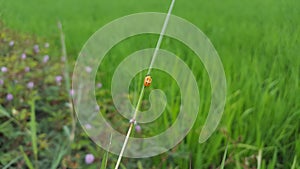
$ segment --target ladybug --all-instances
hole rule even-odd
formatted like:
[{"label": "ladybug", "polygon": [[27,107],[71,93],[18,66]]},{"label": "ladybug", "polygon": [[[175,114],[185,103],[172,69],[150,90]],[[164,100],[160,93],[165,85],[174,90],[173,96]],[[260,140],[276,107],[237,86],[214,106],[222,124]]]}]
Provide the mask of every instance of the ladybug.
[{"label": "ladybug", "polygon": [[144,85],[145,87],[149,87],[151,85],[152,79],[150,75],[147,75],[144,80]]}]

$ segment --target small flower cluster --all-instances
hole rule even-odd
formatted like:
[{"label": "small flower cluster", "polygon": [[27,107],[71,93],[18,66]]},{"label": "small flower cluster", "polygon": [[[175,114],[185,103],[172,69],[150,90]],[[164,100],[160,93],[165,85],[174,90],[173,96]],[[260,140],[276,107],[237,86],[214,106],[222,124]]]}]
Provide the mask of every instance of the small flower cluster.
[{"label": "small flower cluster", "polygon": [[[18,101],[26,99],[27,94],[23,94],[35,90],[39,90],[41,89],[36,87],[40,85],[45,85],[44,79],[45,75],[41,74],[42,70],[50,69],[44,64],[50,65],[54,63],[48,64],[50,59],[50,55],[48,54],[47,50],[51,45],[47,42],[43,44],[45,45],[41,48],[39,44],[34,44],[30,47],[28,43],[24,44],[13,40],[10,40],[8,44],[9,49],[6,55],[9,57],[0,57],[0,89],[6,92],[1,92],[0,96],[3,96],[8,103],[14,100]],[[61,86],[63,78],[60,74],[54,77],[57,86]],[[22,51],[18,55],[16,51]],[[14,61],[18,60],[18,62],[10,62],[14,60]],[[75,92],[70,92],[71,96]],[[22,98],[18,97],[22,95]],[[18,102],[14,103],[18,105]],[[14,65],[18,63],[15,67]],[[48,74],[47,76],[52,76]],[[1,99],[0,103],[2,103]]]},{"label": "small flower cluster", "polygon": [[[64,106],[69,96],[76,97],[77,92],[74,88],[66,92],[64,84],[68,77],[65,77],[67,73],[62,71],[66,63],[66,57],[62,57],[60,61],[58,57],[52,57],[52,48],[48,42],[42,43],[28,40],[23,44],[24,40],[10,40],[2,40],[0,35],[0,51],[4,45],[6,50],[5,57],[0,57],[0,105],[5,107],[5,109],[14,111],[13,116],[20,112],[24,112],[25,120],[22,124],[27,125],[28,119],[27,113],[30,112],[28,103],[33,98],[38,98],[38,104],[42,105],[45,109],[41,108],[39,111],[47,116],[48,115],[56,117],[55,120],[68,119],[69,115],[68,113],[64,113],[63,115],[55,116],[61,112],[69,111],[69,106]],[[85,155],[84,160],[85,164],[92,164],[95,160],[95,156],[90,153]],[[83,73],[93,73],[93,67],[87,66],[83,68]],[[84,126],[86,130],[95,130],[95,125],[86,123]],[[94,87],[99,90],[103,87],[102,83],[97,82]],[[100,105],[96,105],[93,108],[95,112],[99,113],[100,109]],[[57,128],[60,130],[64,127],[58,124]],[[6,136],[4,136],[0,139],[7,140]],[[3,121],[6,120],[4,116]],[[12,149],[10,147],[6,149]],[[4,148],[0,150],[6,150]]]}]

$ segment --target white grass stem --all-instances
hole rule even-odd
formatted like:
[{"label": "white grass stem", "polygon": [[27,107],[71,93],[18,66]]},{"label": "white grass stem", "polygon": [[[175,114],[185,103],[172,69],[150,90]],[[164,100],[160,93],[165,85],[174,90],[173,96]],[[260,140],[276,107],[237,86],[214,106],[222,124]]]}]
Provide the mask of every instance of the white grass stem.
[{"label": "white grass stem", "polygon": [[159,37],[158,41],[156,45],[154,53],[152,57],[152,58],[147,74],[150,74],[155,60],[157,56],[157,54],[160,48],[162,40],[166,30],[169,20],[171,13],[172,12],[175,1],[176,0],[172,0],[171,4],[168,11],[166,18],[163,25],[162,30]]},{"label": "white grass stem", "polygon": [[[131,122],[125,139],[120,153],[116,164],[115,169],[118,169],[126,147],[131,133],[133,127],[135,123],[134,123],[136,119],[139,109],[144,93],[144,88],[145,90],[144,84],[140,93],[139,99],[132,118],[133,122]],[[151,60],[147,74],[148,76],[151,72],[151,70],[155,60],[157,56],[157,54],[161,45],[161,43],[167,27],[171,13],[175,2],[175,0],[172,0],[171,4],[169,8],[168,12],[163,25],[155,50]]]},{"label": "white grass stem", "polygon": [[134,123],[130,123],[130,124],[126,137],[120,153],[117,163],[115,167],[115,169],[118,169],[119,166],[124,152],[130,136],[133,126]]}]

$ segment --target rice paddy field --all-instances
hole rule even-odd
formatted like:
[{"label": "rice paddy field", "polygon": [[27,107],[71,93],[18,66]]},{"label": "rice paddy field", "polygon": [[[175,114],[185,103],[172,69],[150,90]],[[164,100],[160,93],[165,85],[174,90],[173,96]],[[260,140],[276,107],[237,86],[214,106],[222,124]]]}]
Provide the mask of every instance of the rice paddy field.
[{"label": "rice paddy field", "polygon": [[[300,0],[266,0],[240,1],[236,0],[212,1],[194,0],[188,1],[176,0],[172,14],[183,18],[195,25],[205,33],[217,50],[224,67],[227,84],[226,104],[221,121],[216,130],[206,142],[199,144],[198,138],[209,110],[211,95],[211,88],[208,75],[202,63],[189,48],[177,40],[169,37],[163,39],[161,48],[176,54],[189,66],[195,76],[198,85],[201,103],[196,121],[188,135],[178,144],[167,152],[148,158],[123,158],[120,168],[157,169],[205,169],[209,168],[250,169],[300,169],[300,19]],[[118,158],[115,154],[109,153],[95,144],[87,135],[78,121],[72,107],[70,96],[74,94],[70,86],[73,68],[80,51],[91,35],[104,25],[120,17],[139,12],[167,12],[171,1],[139,1],[135,0],[119,1],[98,0],[82,1],[77,0],[43,1],[34,0],[20,1],[0,0],[0,156],[0,168],[114,168]],[[97,98],[99,112],[107,118],[113,128],[126,135],[128,120],[121,116],[114,105],[110,91],[112,77],[115,69],[127,56],[138,50],[155,47],[159,35],[146,34],[131,37],[115,45],[106,55],[97,72],[95,93]],[[178,87],[170,75],[158,70],[153,70],[153,84],[145,93],[141,109],[149,109],[148,95],[152,89],[160,89],[166,93],[167,105],[161,117],[148,124],[140,124],[140,128],[134,132],[133,137],[148,137],[156,135],[166,130],[174,123],[180,108],[180,99]],[[139,72],[131,82],[128,97],[134,106],[136,105],[145,72]],[[65,36],[66,47],[61,41],[62,31]],[[58,23],[62,25],[61,33]],[[67,57],[62,51],[66,50]]]}]

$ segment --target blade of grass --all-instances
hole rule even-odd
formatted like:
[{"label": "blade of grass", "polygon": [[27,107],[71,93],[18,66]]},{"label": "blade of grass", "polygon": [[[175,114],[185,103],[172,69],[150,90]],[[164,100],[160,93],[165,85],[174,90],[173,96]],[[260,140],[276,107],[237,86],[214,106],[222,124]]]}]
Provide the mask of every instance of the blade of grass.
[{"label": "blade of grass", "polygon": [[235,168],[237,169],[241,169],[242,167],[241,166],[240,157],[237,153],[234,157],[235,165],[236,165]]},{"label": "blade of grass", "polygon": [[0,117],[5,116],[9,118],[11,118],[10,114],[0,105]]},{"label": "blade of grass", "polygon": [[32,100],[30,103],[31,110],[30,121],[30,127],[31,135],[32,147],[34,155],[35,163],[35,167],[36,169],[38,168],[37,164],[38,160],[38,156],[37,139],[37,135],[36,124],[35,107],[35,100]]},{"label": "blade of grass", "polygon": [[17,125],[21,128],[25,128],[25,131],[29,134],[31,134],[30,130],[24,126],[16,119],[12,116],[0,105],[0,118],[2,115],[8,118],[10,119],[8,120],[11,120]]},{"label": "blade of grass", "polygon": [[61,160],[63,157],[68,151],[68,147],[65,145],[64,145],[59,148],[59,152],[57,154],[54,158],[52,162],[51,169],[55,169],[58,168],[58,164],[59,165]]},{"label": "blade of grass", "polygon": [[262,149],[260,149],[257,157],[257,169],[260,169],[261,168],[262,156]]},{"label": "blade of grass", "polygon": [[272,160],[269,165],[268,168],[277,168],[275,167],[276,165],[277,157],[277,153],[278,151],[276,147],[275,149]]},{"label": "blade of grass", "polygon": [[138,161],[137,164],[138,169],[143,169],[143,167],[141,161]]},{"label": "blade of grass", "polygon": [[102,158],[101,168],[99,169],[106,169],[107,165],[108,153],[108,151],[106,151],[106,152],[103,159]]},{"label": "blade of grass", "polygon": [[10,166],[18,161],[22,156],[19,156],[17,157],[9,162],[9,163],[5,165],[2,169],[6,169],[10,167]]},{"label": "blade of grass", "polygon": [[105,154],[103,159],[102,160],[101,169],[106,169],[107,167],[108,157],[109,153],[108,153],[110,149],[112,138],[112,133],[110,136],[110,140],[108,149]]},{"label": "blade of grass", "polygon": [[22,146],[19,147],[22,154],[24,158],[26,164],[29,169],[34,169],[34,168],[26,153],[24,151]]},{"label": "blade of grass", "polygon": [[298,156],[295,156],[293,162],[291,169],[296,169],[297,157]]},{"label": "blade of grass", "polygon": [[223,157],[222,162],[220,168],[220,169],[224,169],[226,159],[228,147],[228,143],[226,146],[226,147]]},{"label": "blade of grass", "polygon": [[[58,28],[60,32],[60,37],[62,48],[62,57],[66,58],[65,59],[64,72],[65,86],[68,93],[71,91],[70,79],[69,74],[69,67],[67,55],[66,45],[65,40],[65,36],[63,32],[62,24],[59,20],[58,24]],[[75,136],[76,126],[76,117],[74,113],[72,98],[70,94],[69,95],[69,102],[71,106],[70,107],[70,113],[72,121],[72,127],[70,135],[70,142],[73,142]]]}]

